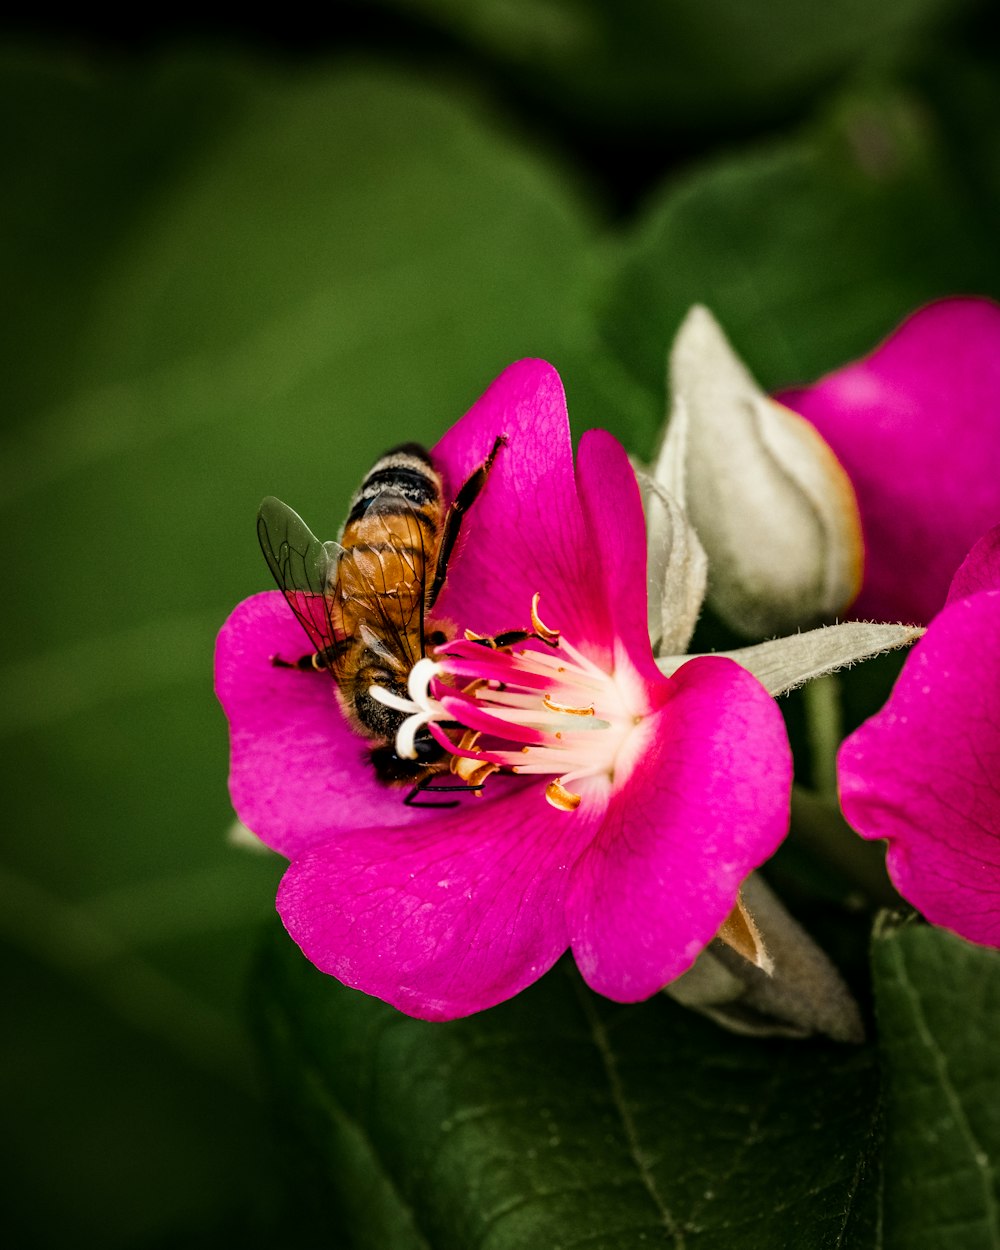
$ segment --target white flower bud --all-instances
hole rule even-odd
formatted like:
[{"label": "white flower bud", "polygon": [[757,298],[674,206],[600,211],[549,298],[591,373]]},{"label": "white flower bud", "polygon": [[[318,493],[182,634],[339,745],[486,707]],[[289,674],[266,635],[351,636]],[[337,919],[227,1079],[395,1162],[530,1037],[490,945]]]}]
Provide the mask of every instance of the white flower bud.
[{"label": "white flower bud", "polygon": [[[861,1042],[865,1035],[858,1007],[837,970],[756,873],[745,881],[738,906],[719,934],[685,974],[666,987],[666,992],[684,1005],[699,1011],[734,1032],[758,1036],[802,1037],[818,1033],[843,1042]],[[751,934],[748,943],[740,931]]]},{"label": "white flower bud", "polygon": [[683,461],[678,461],[679,480],[670,483],[658,482],[640,468],[635,469],[643,500],[647,529],[647,582],[648,624],[651,644],[656,653],[681,654],[687,649],[705,598],[707,578],[707,558],[696,533],[679,501],[683,494]]},{"label": "white flower bud", "polygon": [[747,636],[761,637],[833,619],[852,602],[861,586],[863,547],[860,518],[852,485],[832,451],[810,424],[766,395],[733,351],[716,321],[704,307],[691,308],[677,335],[670,356],[671,418],[653,475],[668,491],[683,483],[686,497],[681,499],[709,559],[709,602],[729,625]]}]

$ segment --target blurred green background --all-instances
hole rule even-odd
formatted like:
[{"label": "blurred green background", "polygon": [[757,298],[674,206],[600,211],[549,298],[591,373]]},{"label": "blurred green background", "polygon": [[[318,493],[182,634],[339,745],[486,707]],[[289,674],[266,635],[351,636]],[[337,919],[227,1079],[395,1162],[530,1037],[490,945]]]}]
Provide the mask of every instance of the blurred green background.
[{"label": "blurred green background", "polygon": [[9,810],[0,875],[4,984],[5,1228],[18,1246],[292,1245],[294,1240],[245,1011],[249,977],[282,865],[228,843],[227,730],[210,688],[213,636],[234,603],[270,583],[253,534],[256,504],[268,492],[289,500],[325,537],[334,533],[355,483],[381,449],[404,438],[432,442],[512,359],[546,356],[563,374],[575,427],[608,426],[636,453],[649,453],[662,412],[665,347],[690,302],[708,302],[768,387],[807,380],[865,350],[922,300],[960,290],[1000,296],[1000,96],[996,17],[985,0],[779,0],[762,7],[736,1],[386,0],[338,6],[315,28],[272,13],[258,25],[124,16],[115,26],[7,27],[0,59],[3,129],[3,513],[8,547],[0,712]]}]

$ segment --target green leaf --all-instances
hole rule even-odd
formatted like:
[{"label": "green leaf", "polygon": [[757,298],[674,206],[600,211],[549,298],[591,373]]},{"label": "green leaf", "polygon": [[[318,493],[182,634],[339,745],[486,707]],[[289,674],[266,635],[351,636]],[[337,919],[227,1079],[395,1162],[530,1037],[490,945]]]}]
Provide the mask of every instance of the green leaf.
[{"label": "green leaf", "polygon": [[258,992],[260,1029],[278,1099],[315,1169],[302,1195],[349,1214],[350,1245],[469,1250],[523,1250],[526,1246],[620,1250],[653,1246],[694,1249],[869,1246],[866,1210],[870,1155],[879,1142],[874,1123],[877,1080],[871,1050],[828,1043],[783,1043],[737,1038],[662,997],[634,1007],[616,1006],[588,992],[568,960],[517,999],[469,1019],[440,1025],[413,1020],[318,973],[281,933],[268,948]]},{"label": "green leaf", "polygon": [[844,99],[825,117],[794,136],[721,159],[666,185],[650,204],[644,222],[625,245],[620,267],[598,308],[597,320],[606,349],[622,363],[622,383],[635,385],[645,422],[644,440],[651,445],[665,414],[665,355],[682,318],[694,302],[710,307],[760,382],[769,389],[807,381],[871,349],[905,315],[929,299],[958,292],[1000,293],[1000,263],[993,242],[996,210],[954,163],[965,136],[948,130],[929,98],[891,91],[874,91]]},{"label": "green leaf", "polygon": [[727,122],[745,130],[749,121],[771,116],[860,66],[902,60],[915,40],[964,15],[971,6],[968,0],[887,0],[876,6],[861,0],[832,0],[820,6],[805,0],[771,0],[767,5],[749,5],[740,0],[674,0],[669,4],[652,4],[645,0],[622,0],[611,6],[601,0],[521,0],[515,6],[504,0],[383,0],[390,6],[421,17],[464,39],[472,47],[519,75],[521,88],[566,110],[581,113],[601,128],[620,121],[640,125],[644,133],[655,127],[680,131],[686,135]]},{"label": "green leaf", "polygon": [[885,1077],[884,1248],[888,1250],[994,1250],[1000,1247],[1000,1047],[996,1036],[1000,1016],[1000,952],[973,945],[943,930],[920,926],[897,928],[884,924],[872,944],[877,1014]]}]

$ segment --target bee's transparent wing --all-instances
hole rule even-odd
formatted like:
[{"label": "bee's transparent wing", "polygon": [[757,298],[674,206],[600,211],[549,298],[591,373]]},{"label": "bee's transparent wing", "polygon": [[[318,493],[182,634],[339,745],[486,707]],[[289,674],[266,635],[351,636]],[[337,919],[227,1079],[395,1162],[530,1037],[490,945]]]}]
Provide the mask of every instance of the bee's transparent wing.
[{"label": "bee's transparent wing", "polygon": [[335,627],[333,617],[338,567],[343,550],[338,543],[319,541],[305,523],[290,507],[273,497],[263,499],[258,513],[257,528],[261,549],[278,586],[318,652],[327,652],[343,643],[343,638]]}]

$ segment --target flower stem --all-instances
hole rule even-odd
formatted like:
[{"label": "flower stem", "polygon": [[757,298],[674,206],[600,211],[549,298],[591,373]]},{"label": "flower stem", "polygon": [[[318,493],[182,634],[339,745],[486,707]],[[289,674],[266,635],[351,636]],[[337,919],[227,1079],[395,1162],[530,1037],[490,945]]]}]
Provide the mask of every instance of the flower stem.
[{"label": "flower stem", "polygon": [[845,821],[836,804],[829,797],[796,784],[792,792],[791,818],[792,836],[797,837],[819,858],[829,864],[855,885],[873,904],[897,907],[901,901],[886,875],[883,844],[863,841]]},{"label": "flower stem", "polygon": [[803,695],[812,768],[813,785],[818,793],[836,802],[837,788],[836,760],[843,730],[839,679],[836,674],[826,674],[807,683],[803,689]]}]

